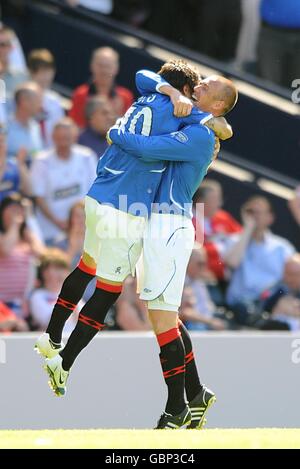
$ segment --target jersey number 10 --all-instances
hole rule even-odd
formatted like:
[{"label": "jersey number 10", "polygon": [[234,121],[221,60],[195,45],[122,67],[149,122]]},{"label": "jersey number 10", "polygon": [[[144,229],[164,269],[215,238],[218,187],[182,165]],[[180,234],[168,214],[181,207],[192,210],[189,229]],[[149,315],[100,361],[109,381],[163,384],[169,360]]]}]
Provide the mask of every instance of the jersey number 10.
[{"label": "jersey number 10", "polygon": [[135,134],[136,132],[136,127],[138,122],[142,117],[143,121],[141,131],[141,135],[149,136],[151,132],[152,122],[152,109],[149,107],[142,107],[135,115],[134,113],[138,107],[131,106],[124,115],[119,122],[120,130],[125,132],[125,126],[129,121],[129,125],[128,132]]}]

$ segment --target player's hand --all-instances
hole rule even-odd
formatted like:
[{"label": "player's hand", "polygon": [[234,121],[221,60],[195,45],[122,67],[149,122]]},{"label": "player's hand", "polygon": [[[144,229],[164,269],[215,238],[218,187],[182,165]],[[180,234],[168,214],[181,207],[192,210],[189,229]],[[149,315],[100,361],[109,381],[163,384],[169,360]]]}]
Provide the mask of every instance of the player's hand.
[{"label": "player's hand", "polygon": [[173,112],[176,117],[185,117],[189,115],[190,115],[191,111],[192,111],[193,105],[192,101],[188,98],[182,95],[178,90],[174,90],[170,96],[171,101],[174,107],[174,108]]},{"label": "player's hand", "polygon": [[120,132],[125,132],[125,128],[122,121],[122,118],[118,118],[116,122],[108,131],[106,135],[107,144],[112,145],[114,142],[111,135],[111,131],[113,130],[117,130]]}]

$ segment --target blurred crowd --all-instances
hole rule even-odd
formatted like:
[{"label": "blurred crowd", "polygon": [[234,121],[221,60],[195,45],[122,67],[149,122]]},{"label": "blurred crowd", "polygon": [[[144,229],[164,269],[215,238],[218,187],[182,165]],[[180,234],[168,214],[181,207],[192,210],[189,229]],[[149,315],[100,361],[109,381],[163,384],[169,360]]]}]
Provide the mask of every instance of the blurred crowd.
[{"label": "blurred crowd", "polygon": [[[45,49],[32,49],[25,60],[20,42],[12,29],[0,25],[0,77],[6,84],[6,99],[0,102],[0,332],[45,329],[64,279],[79,261],[83,245],[85,224],[83,198],[94,179],[97,162],[107,145],[105,135],[110,126],[123,114],[133,101],[133,95],[129,90],[118,85],[119,57],[116,51],[108,47],[96,48],[91,57],[90,74],[85,83],[74,90],[70,108],[65,110],[65,99],[51,89],[56,71],[55,59],[50,51]],[[256,329],[271,330],[300,330],[300,256],[290,242],[272,233],[271,229],[275,216],[269,200],[261,196],[252,196],[241,208],[241,224],[223,209],[222,188],[218,182],[207,177],[195,195],[194,202],[195,247],[188,267],[180,314],[189,329],[196,330]],[[108,330],[150,330],[145,306],[136,296],[136,280],[129,277],[125,282],[122,295],[107,317]],[[300,226],[300,192],[297,190],[287,206]],[[92,293],[94,285],[89,285],[78,310]],[[66,326],[69,331],[74,327],[76,313]]]},{"label": "blurred crowd", "polygon": [[230,65],[258,75],[265,79],[286,87],[291,87],[292,81],[300,77],[300,5],[299,0],[187,0],[183,1],[179,0],[61,0],[74,7],[81,7],[94,10],[105,15],[110,15],[135,27],[141,27],[175,42],[179,42],[183,45],[216,59],[230,63]]},{"label": "blurred crowd", "polygon": [[[299,0],[146,0],[56,0],[63,5],[67,5],[73,8],[78,8],[98,14],[108,16],[128,24],[134,28],[141,28],[192,49],[208,56],[222,61],[239,70],[243,70],[257,75],[271,82],[290,88],[294,80],[300,77],[300,63],[298,59],[300,52],[300,5]],[[14,16],[17,12],[21,13],[26,0],[9,0],[0,5],[3,15]]]}]

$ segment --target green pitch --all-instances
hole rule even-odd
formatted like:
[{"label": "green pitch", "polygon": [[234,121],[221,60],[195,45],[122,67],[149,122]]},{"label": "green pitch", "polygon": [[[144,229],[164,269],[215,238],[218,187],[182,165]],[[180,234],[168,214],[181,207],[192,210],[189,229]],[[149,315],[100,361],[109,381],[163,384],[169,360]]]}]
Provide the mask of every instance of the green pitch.
[{"label": "green pitch", "polygon": [[84,430],[18,430],[0,431],[0,448],[84,448],[129,449],[135,448],[160,449],[227,448],[300,448],[300,429],[269,429],[226,429],[188,430],[170,431],[160,430]]}]

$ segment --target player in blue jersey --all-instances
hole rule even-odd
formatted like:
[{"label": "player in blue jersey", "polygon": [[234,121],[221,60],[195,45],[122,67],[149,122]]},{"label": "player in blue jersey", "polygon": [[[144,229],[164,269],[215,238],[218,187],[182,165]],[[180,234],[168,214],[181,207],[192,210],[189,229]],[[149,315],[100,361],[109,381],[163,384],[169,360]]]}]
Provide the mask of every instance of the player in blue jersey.
[{"label": "player in blue jersey", "polygon": [[[129,153],[146,160],[160,158],[170,161],[154,201],[153,210],[145,231],[143,247],[143,280],[140,285],[141,291],[140,298],[147,302],[149,316],[160,347],[160,356],[163,373],[168,390],[168,397],[165,410],[156,428],[182,427],[188,420],[192,420],[188,428],[199,428],[203,426],[205,412],[215,399],[214,394],[200,383],[194,358],[192,345],[189,333],[178,317],[178,309],[180,305],[187,265],[194,243],[195,234],[191,218],[192,198],[213,159],[215,140],[213,132],[206,127],[193,124],[169,135],[147,137],[135,135],[128,132],[120,133],[112,128],[109,134],[111,140]],[[185,389],[190,408],[187,407],[184,394]]]},{"label": "player in blue jersey", "polygon": [[[47,367],[56,395],[63,395],[69,370],[76,357],[102,327],[108,308],[118,299],[123,279],[132,271],[140,254],[146,216],[138,216],[132,208],[132,203],[142,202],[147,212],[157,191],[161,177],[167,165],[161,162],[142,162],[113,146],[104,154],[98,166],[98,177],[93,185],[86,202],[87,230],[83,257],[79,265],[66,280],[54,309],[47,331],[38,341],[37,348],[45,357],[55,357],[47,362]],[[188,122],[184,119],[176,119],[173,115],[173,106],[169,99],[156,94],[146,97],[146,101],[139,101],[125,114],[122,124],[125,128],[146,134],[154,130],[159,134],[161,130],[166,131],[168,119],[171,131]],[[96,291],[80,313],[79,320],[64,350],[57,355],[61,348],[61,333],[64,323],[72,312],[82,295],[86,286],[96,273],[98,280]],[[182,88],[190,82],[196,83],[198,79],[197,74],[193,72],[186,73],[186,66],[176,67],[176,73],[182,76]],[[203,115],[193,111],[190,119],[194,122],[199,122]],[[126,196],[131,203],[124,206],[122,196]],[[157,118],[159,125],[155,129],[153,116]],[[181,108],[186,104],[179,100]],[[119,231],[126,231],[120,235]]]},{"label": "player in blue jersey", "polygon": [[[179,319],[177,314],[181,301],[187,264],[194,244],[194,229],[192,223],[192,197],[202,181],[213,158],[214,138],[211,131],[205,127],[194,124],[167,136],[156,136],[146,137],[126,132],[122,128],[110,129],[109,136],[111,141],[118,144],[120,148],[140,159],[153,161],[160,159],[170,162],[165,172],[152,206],[152,213],[145,232],[143,260],[144,268],[144,277],[141,287],[141,299],[147,301],[149,315],[161,349],[160,355],[164,378],[168,387],[168,398],[165,411],[159,421],[157,428],[181,428],[190,417],[191,421],[188,428],[202,428],[207,410],[215,400],[214,393],[201,384],[195,363],[191,339],[188,332]],[[156,82],[155,76],[153,76],[144,92],[152,92]],[[237,102],[237,91],[231,82],[227,85],[232,89],[233,105]],[[200,84],[200,93],[205,91],[207,82],[216,78],[211,77]],[[186,390],[189,407],[185,403],[184,390]],[[174,140],[178,140],[182,145],[174,145]],[[203,138],[203,134],[207,133],[207,139]]]},{"label": "player in blue jersey", "polygon": [[[190,335],[178,316],[187,265],[193,248],[195,235],[191,218],[192,198],[214,157],[215,139],[213,132],[206,127],[194,124],[169,135],[157,137],[146,137],[134,135],[127,132],[118,134],[114,129],[110,133],[110,138],[128,152],[146,160],[160,158],[171,161],[167,168],[154,201],[153,210],[145,231],[143,253],[144,278],[141,285],[141,299],[147,301],[149,316],[160,347],[160,357],[163,374],[168,390],[168,397],[165,410],[156,428],[179,428],[187,424],[189,428],[202,428],[207,410],[215,400],[214,393],[200,383],[198,372],[196,367]],[[189,406],[186,403],[184,393],[185,389]]]}]

